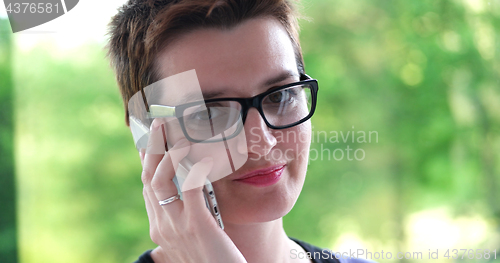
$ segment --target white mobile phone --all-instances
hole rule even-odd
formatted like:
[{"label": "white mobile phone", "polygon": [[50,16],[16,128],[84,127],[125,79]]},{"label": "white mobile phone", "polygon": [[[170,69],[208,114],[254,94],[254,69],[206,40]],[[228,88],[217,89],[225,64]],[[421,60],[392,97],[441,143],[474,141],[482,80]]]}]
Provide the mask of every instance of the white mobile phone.
[{"label": "white mobile phone", "polygon": [[[130,115],[129,120],[132,133],[137,149],[146,149],[149,138],[150,132],[149,128],[145,125],[138,119]],[[203,192],[205,200],[206,206],[221,229],[224,229],[224,227],[220,214],[214,190],[211,182],[207,179],[203,188]],[[183,183],[183,181],[187,176],[190,170],[193,165],[187,158],[185,158],[179,162],[178,168],[176,172],[176,176],[174,176],[173,181],[177,189],[182,201],[182,192],[180,187]],[[165,145],[165,151],[172,147],[165,138],[165,141],[167,141],[167,145]],[[162,130],[164,137],[166,131]],[[177,180],[183,180],[180,182]],[[164,129],[164,126],[161,127]]]}]

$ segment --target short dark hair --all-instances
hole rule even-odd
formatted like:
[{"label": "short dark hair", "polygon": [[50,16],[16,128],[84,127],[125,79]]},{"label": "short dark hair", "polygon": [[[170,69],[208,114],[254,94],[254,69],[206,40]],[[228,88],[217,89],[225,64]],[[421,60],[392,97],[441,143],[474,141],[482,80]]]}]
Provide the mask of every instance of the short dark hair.
[{"label": "short dark hair", "polygon": [[128,102],[132,96],[143,88],[161,79],[160,78],[155,59],[158,53],[176,38],[181,35],[196,29],[205,28],[211,28],[230,29],[249,19],[261,17],[270,17],[275,19],[283,25],[293,45],[299,73],[304,73],[304,64],[298,36],[298,26],[296,9],[291,0],[129,0],[112,19],[109,25],[108,57],[115,72],[118,85],[124,102],[126,124],[129,125]]}]

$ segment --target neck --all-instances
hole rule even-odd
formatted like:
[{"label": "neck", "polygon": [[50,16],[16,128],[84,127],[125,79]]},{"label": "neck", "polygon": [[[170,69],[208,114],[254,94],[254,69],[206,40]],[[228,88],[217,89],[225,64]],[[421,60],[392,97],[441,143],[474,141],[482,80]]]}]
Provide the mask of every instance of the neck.
[{"label": "neck", "polygon": [[294,245],[294,242],[287,237],[282,225],[282,218],[268,222],[244,225],[225,224],[225,231],[241,252],[247,261],[248,263],[261,262],[284,263],[291,262],[290,251]]}]

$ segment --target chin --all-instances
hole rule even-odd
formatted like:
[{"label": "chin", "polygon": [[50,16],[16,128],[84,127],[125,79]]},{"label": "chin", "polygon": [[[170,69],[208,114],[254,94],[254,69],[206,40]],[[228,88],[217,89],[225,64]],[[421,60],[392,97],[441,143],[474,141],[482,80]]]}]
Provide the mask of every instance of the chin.
[{"label": "chin", "polygon": [[294,202],[283,203],[281,202],[276,202],[276,200],[271,200],[269,204],[264,204],[257,206],[249,206],[241,207],[238,213],[234,213],[234,211],[225,210],[226,212],[221,208],[221,215],[224,222],[235,224],[250,224],[268,222],[276,220],[284,216],[292,209]]},{"label": "chin", "polygon": [[247,192],[241,191],[230,191],[236,189],[230,189],[222,187],[215,182],[214,185],[221,213],[222,220],[226,223],[237,224],[250,224],[267,222],[276,220],[283,217],[290,212],[299,196],[303,184],[303,180],[292,180],[286,172],[286,176],[276,184],[266,189],[258,189],[261,191],[251,191]]}]

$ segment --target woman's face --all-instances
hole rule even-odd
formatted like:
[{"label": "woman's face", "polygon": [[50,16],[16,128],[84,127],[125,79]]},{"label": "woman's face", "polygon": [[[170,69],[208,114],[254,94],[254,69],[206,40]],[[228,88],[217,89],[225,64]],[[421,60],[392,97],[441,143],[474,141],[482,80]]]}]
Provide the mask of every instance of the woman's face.
[{"label": "woman's face", "polygon": [[[165,77],[195,69],[203,94],[217,94],[215,98],[234,97],[248,98],[285,84],[299,81],[299,75],[291,41],[282,25],[274,19],[267,18],[249,20],[238,26],[229,30],[211,29],[199,29],[183,35],[159,54],[158,63],[161,74]],[[244,126],[244,136],[239,136],[232,143],[247,145],[235,145],[240,150],[244,150],[248,157],[247,161],[233,173],[213,183],[224,224],[241,224],[270,221],[280,218],[290,211],[298,197],[305,179],[310,141],[311,127],[309,121],[285,130],[274,130],[267,127],[263,119],[255,108],[250,108]],[[272,175],[276,180],[261,182],[237,180],[246,174],[269,167],[282,168]],[[200,160],[210,144],[192,145],[189,157],[193,162]],[[217,170],[217,156],[214,156],[214,166]]]}]

